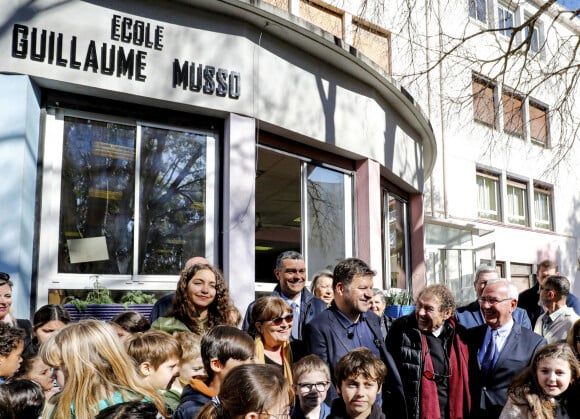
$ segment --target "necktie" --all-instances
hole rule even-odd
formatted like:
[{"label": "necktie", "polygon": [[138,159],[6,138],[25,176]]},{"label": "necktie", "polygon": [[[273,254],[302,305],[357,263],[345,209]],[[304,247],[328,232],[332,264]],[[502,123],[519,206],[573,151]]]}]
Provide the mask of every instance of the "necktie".
[{"label": "necktie", "polygon": [[544,313],[542,320],[542,334],[544,337],[548,333],[552,323],[552,320],[548,314],[549,313]]},{"label": "necktie", "polygon": [[300,339],[299,333],[300,315],[299,305],[294,302],[290,305],[293,311],[293,319],[291,335],[293,339]]},{"label": "necktie", "polygon": [[487,375],[489,371],[493,366],[497,350],[496,341],[497,335],[497,331],[493,330],[491,333],[491,337],[488,344],[484,355],[481,362],[481,369],[483,374]]}]

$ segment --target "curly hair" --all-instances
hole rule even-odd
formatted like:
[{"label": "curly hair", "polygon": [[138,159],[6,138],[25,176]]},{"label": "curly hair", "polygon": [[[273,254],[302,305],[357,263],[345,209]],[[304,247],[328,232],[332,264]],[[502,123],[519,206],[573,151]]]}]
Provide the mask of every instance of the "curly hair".
[{"label": "curly hair", "polygon": [[451,308],[451,313],[453,313],[456,307],[455,299],[453,293],[445,285],[439,284],[435,284],[426,287],[418,293],[417,300],[423,296],[427,295],[431,295],[437,297],[441,304],[440,312],[444,312]]},{"label": "curly hair", "polygon": [[[201,334],[215,326],[223,324],[237,326],[237,324],[232,324],[233,319],[231,314],[235,308],[229,296],[229,292],[224,279],[223,275],[220,270],[208,264],[195,264],[182,270],[177,286],[175,296],[171,308],[167,314],[168,317],[174,317],[183,322],[192,332]],[[199,311],[189,297],[188,292],[189,283],[196,273],[203,270],[209,270],[214,274],[216,282],[216,294],[214,299],[208,307],[207,324],[203,324]]]},{"label": "curly hair", "polygon": [[0,356],[6,357],[14,350],[15,350],[22,341],[23,344],[25,337],[25,331],[21,329],[15,328],[8,324],[0,321]]}]

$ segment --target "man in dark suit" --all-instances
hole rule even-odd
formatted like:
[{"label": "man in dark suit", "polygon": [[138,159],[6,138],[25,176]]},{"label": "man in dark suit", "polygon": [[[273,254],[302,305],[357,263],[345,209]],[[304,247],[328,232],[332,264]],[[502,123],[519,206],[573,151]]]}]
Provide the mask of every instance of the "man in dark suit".
[{"label": "man in dark suit", "polygon": [[[474,277],[474,286],[477,299],[468,305],[457,308],[455,313],[457,321],[466,328],[469,329],[481,325],[485,323],[481,308],[478,300],[481,296],[485,287],[490,279],[495,279],[499,278],[499,274],[495,268],[485,264],[481,264],[476,270]],[[520,324],[526,328],[532,330],[531,322],[525,310],[516,307],[512,315],[515,322]]]},{"label": "man in dark suit", "polygon": [[[403,419],[407,418],[405,399],[401,379],[393,359],[386,349],[385,343],[382,337],[379,318],[374,313],[367,313],[372,297],[373,277],[376,273],[362,260],[354,258],[342,260],[337,264],[334,270],[333,286],[335,295],[334,301],[329,308],[315,317],[305,328],[304,339],[308,346],[308,352],[320,356],[329,366],[332,375],[335,367],[340,359],[351,350],[360,347],[367,347],[386,364],[388,373],[382,388],[382,401],[383,411],[388,412],[388,417]],[[331,386],[328,393],[327,402],[337,397],[335,387]]]},{"label": "man in dark suit", "polygon": [[470,352],[470,387],[472,399],[472,418],[480,419],[498,419],[507,399],[508,388],[514,376],[520,372],[529,365],[535,352],[546,343],[545,339],[529,330],[514,322],[512,314],[517,305],[518,292],[514,284],[504,279],[495,279],[489,281],[479,300],[486,324],[469,330],[469,334],[467,340]]},{"label": "man in dark suit", "polygon": [[[532,287],[520,293],[518,301],[518,307],[525,309],[531,322],[533,328],[539,316],[544,312],[543,308],[539,305],[539,291],[540,287],[549,276],[558,275],[558,265],[554,262],[548,259],[542,261],[538,264],[537,271],[535,275],[536,282]],[[566,305],[573,308],[576,314],[580,315],[580,301],[574,294],[570,293],[566,299]]]}]

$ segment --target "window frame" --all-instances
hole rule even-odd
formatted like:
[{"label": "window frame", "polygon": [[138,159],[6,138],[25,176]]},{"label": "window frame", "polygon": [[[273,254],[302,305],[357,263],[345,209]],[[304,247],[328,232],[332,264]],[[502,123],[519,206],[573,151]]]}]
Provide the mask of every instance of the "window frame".
[{"label": "window frame", "polygon": [[[472,77],[472,95],[473,117],[476,122],[495,128],[497,119],[497,104],[496,91],[497,85],[491,80],[477,74],[473,72]],[[484,102],[488,97],[491,98],[491,104]],[[485,118],[489,111],[491,111],[491,118]],[[477,87],[479,90],[475,91]]]},{"label": "window frame", "polygon": [[[550,126],[549,109],[547,105],[543,104],[536,99],[530,98],[528,101],[528,118],[530,139],[533,144],[546,148],[549,148],[550,138]],[[539,122],[542,126],[545,138],[543,139],[534,134],[540,130],[535,129],[537,123],[534,122],[543,117],[543,122]],[[533,109],[537,110],[540,116],[535,116]]]},{"label": "window frame", "polygon": [[[553,188],[542,184],[534,183],[534,192],[533,196],[534,204],[534,228],[549,231],[554,231],[554,220],[553,203],[554,199],[553,194]],[[546,211],[548,214],[548,218],[541,221],[545,221],[545,223],[541,223],[539,216],[540,211],[538,211],[538,197],[541,195],[547,197]]]},{"label": "window frame", "polygon": [[219,160],[221,132],[203,127],[198,129],[195,120],[191,126],[161,124],[141,117],[121,117],[115,114],[115,108],[108,113],[90,112],[72,107],[60,108],[47,106],[44,124],[45,143],[51,146],[44,149],[43,159],[44,163],[42,187],[42,206],[39,231],[39,288],[71,290],[87,288],[92,286],[91,281],[97,275],[101,284],[112,290],[121,290],[134,289],[135,284],[146,284],[149,289],[174,289],[177,274],[138,274],[139,255],[136,253],[139,246],[139,205],[134,206],[133,211],[135,222],[132,253],[133,274],[70,273],[59,273],[58,263],[61,199],[61,178],[62,174],[65,117],[88,119],[110,123],[123,124],[135,127],[135,158],[136,162],[134,172],[135,179],[133,196],[136,204],[140,198],[140,153],[141,127],[148,127],[200,134],[212,139],[213,144],[208,144],[206,164],[213,163],[212,174],[213,182],[206,182],[206,191],[211,190],[206,197],[207,212],[206,227],[205,257],[210,261],[218,258],[218,234],[220,167]]},{"label": "window frame", "polygon": [[[411,263],[409,216],[409,198],[402,193],[399,193],[398,189],[387,184],[387,182],[382,182],[382,223],[383,269],[383,285],[384,289],[395,288],[405,289],[409,291],[412,287],[410,261]],[[402,222],[404,243],[403,244],[403,251],[405,259],[403,262],[403,270],[404,278],[396,278],[397,283],[393,284],[395,280],[392,275],[391,250],[390,241],[391,233],[390,224],[391,226],[390,216],[391,212],[388,203],[391,197],[403,206]]]},{"label": "window frame", "polygon": [[[505,37],[510,38],[513,34],[513,29],[516,23],[516,12],[506,5],[498,2],[496,9],[496,21],[498,33]],[[510,25],[505,25],[508,21],[508,16],[509,14]],[[500,14],[505,16],[500,16]]]},{"label": "window frame", "polygon": [[503,131],[509,134],[523,138],[525,133],[524,130],[524,114],[525,102],[523,96],[514,91],[504,87],[501,97],[503,122]]},{"label": "window frame", "polygon": [[[305,259],[307,267],[307,274],[310,278],[315,272],[311,272],[310,253],[308,248],[309,234],[307,225],[308,221],[308,167],[313,166],[334,171],[343,175],[345,179],[344,185],[345,189],[344,203],[345,217],[345,226],[352,226],[350,230],[344,232],[345,236],[344,257],[350,257],[354,254],[356,246],[355,240],[356,236],[355,225],[355,200],[356,196],[355,179],[356,174],[352,161],[329,154],[313,148],[306,152],[305,147],[288,141],[283,138],[265,131],[260,131],[260,141],[257,145],[257,158],[259,159],[258,151],[263,150],[291,158],[296,159],[299,166],[300,200],[300,249],[297,249]],[[258,276],[265,277],[256,273],[255,289],[256,297],[271,294],[277,283],[270,273],[267,280],[259,280]],[[274,263],[265,269],[270,272],[274,267]],[[256,203],[256,213],[260,212]],[[254,257],[258,257],[257,250]],[[256,237],[256,243],[260,242]]]},{"label": "window frame", "polygon": [[[470,18],[482,24],[488,24],[488,7],[487,0],[468,0],[468,13]],[[480,9],[476,6],[481,5],[479,4],[483,5],[483,16],[479,16],[478,12]]]},{"label": "window frame", "polygon": [[[501,178],[502,177],[498,174],[478,169],[476,173],[477,199],[477,218],[494,222],[502,222]],[[494,186],[496,208],[494,209],[482,207],[480,200],[480,188],[478,180],[479,178],[486,179],[494,182],[495,188]],[[489,191],[483,191],[487,193]]]},{"label": "window frame", "polygon": [[[507,223],[511,225],[524,226],[529,226],[529,215],[528,192],[528,186],[526,182],[511,178],[507,178],[506,181],[506,215]],[[516,208],[519,209],[520,205],[523,212],[523,214],[517,214],[513,212]],[[509,193],[517,190],[519,192],[519,196]],[[517,205],[514,205],[514,198],[518,200]],[[521,197],[522,202],[518,202]]]}]

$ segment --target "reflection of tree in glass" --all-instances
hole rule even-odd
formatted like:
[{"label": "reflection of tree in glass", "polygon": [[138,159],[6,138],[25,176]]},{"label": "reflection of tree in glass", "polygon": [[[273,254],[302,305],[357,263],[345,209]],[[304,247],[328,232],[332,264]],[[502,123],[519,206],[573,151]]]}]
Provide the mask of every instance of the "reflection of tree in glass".
[{"label": "reflection of tree in glass", "polygon": [[343,241],[342,234],[343,227],[342,216],[343,212],[342,203],[344,202],[343,193],[343,183],[334,181],[327,175],[328,179],[324,179],[324,174],[329,171],[319,168],[309,168],[312,172],[313,176],[309,176],[307,184],[309,233],[310,237],[315,240],[320,248],[327,251],[333,249],[335,243]]},{"label": "reflection of tree in glass", "polygon": [[[62,200],[60,223],[59,258],[59,272],[81,272],[120,273],[116,255],[127,253],[127,249],[132,249],[133,239],[132,231],[128,229],[133,216],[134,164],[135,128],[117,124],[67,117],[64,124],[64,143],[61,186]],[[109,260],[74,264],[70,264],[68,256],[67,240],[95,237],[105,236],[109,253]]]},{"label": "reflection of tree in glass", "polygon": [[184,260],[192,256],[205,254],[205,208],[206,152],[205,137],[198,134],[147,127],[142,129],[141,163],[141,185],[140,264],[139,273],[158,274],[174,274],[179,272]]}]

